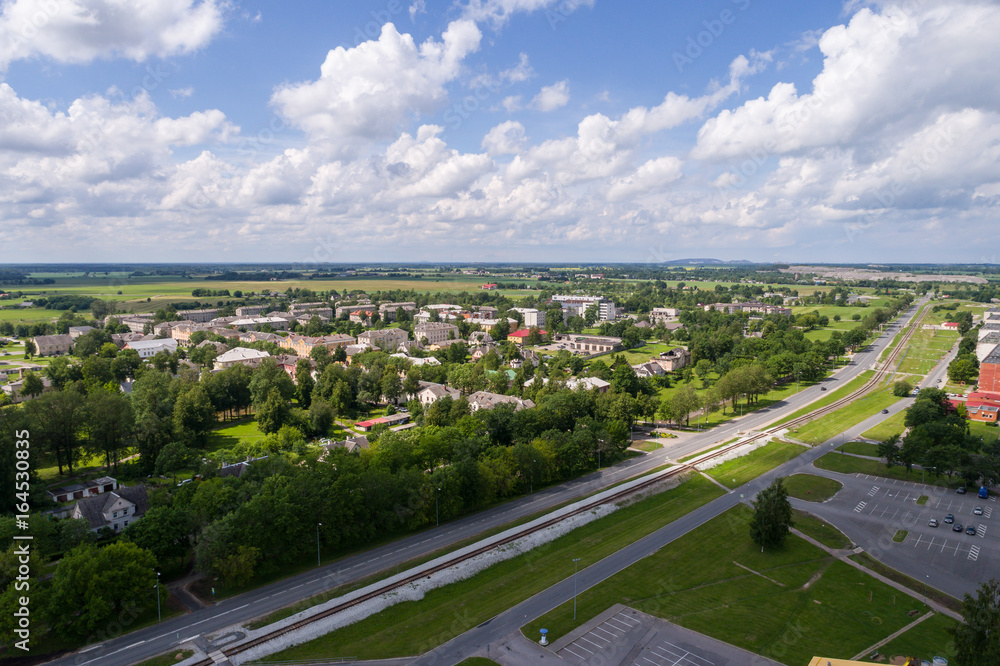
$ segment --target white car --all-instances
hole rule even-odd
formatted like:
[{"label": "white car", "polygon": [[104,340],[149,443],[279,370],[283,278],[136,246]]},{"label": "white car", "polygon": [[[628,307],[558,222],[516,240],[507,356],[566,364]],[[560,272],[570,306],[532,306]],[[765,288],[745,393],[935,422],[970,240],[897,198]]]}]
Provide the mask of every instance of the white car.
[{"label": "white car", "polygon": [[980,506],[976,506],[973,511],[974,515],[979,516],[983,515],[983,508]]}]

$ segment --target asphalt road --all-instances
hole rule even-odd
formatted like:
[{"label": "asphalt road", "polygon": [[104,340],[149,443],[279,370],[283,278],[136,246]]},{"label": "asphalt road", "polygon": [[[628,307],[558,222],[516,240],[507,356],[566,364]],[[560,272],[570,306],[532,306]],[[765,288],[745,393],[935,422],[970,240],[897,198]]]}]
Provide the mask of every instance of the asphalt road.
[{"label": "asphalt road", "polygon": [[[799,409],[823,396],[822,387],[834,389],[872,367],[883,349],[916,312],[921,301],[906,312],[866,349],[856,354],[851,364],[837,370],[833,376],[765,409],[758,410],[708,431],[687,436],[674,445],[580,478],[404,538],[216,603],[212,606],[123,635],[120,627],[109,627],[109,632],[116,631],[112,638],[49,662],[61,666],[92,664],[96,666],[126,666],[177,648],[182,643],[270,613],[339,585],[348,584],[396,567],[487,531],[589,494],[662,465],[670,458],[678,458],[761,427]],[[675,525],[694,527],[727,509],[739,499],[738,495],[722,498],[665,528],[678,529]],[[621,553],[641,552],[642,546],[634,544]],[[636,544],[649,543],[652,535]]]}]

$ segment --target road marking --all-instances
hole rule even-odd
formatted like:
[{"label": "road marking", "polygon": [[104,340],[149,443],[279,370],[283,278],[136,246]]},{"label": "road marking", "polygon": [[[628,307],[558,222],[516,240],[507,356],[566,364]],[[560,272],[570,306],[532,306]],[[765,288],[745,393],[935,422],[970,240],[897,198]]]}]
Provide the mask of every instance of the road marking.
[{"label": "road marking", "polygon": [[578,641],[575,641],[571,644],[589,653],[590,654],[594,654],[594,652],[579,644]]},{"label": "road marking", "polygon": [[[245,604],[245,605],[217,614],[209,618],[188,625],[188,627],[196,626],[197,625],[236,611],[247,607],[251,604]],[[196,636],[192,638],[196,638]]]},{"label": "road marking", "polygon": [[619,636],[601,627],[604,625],[597,627],[595,627],[593,631],[595,632],[600,631],[604,633],[613,638],[619,638]]},{"label": "road marking", "polygon": [[582,640],[587,642],[593,645],[599,649],[601,649],[603,646],[588,639],[584,636],[582,636],[577,640]]},{"label": "road marking", "polygon": [[992,507],[986,507],[984,510],[984,518],[988,520],[991,516],[992,511]]},{"label": "road marking", "polygon": [[197,638],[198,638],[199,635],[195,635],[188,638],[180,640],[177,644],[183,644],[183,643],[191,641]]},{"label": "road marking", "polygon": [[863,501],[856,506],[854,510],[855,512],[860,513],[865,507],[867,503]]},{"label": "road marking", "polygon": [[867,493],[870,497],[876,495],[880,488],[879,486],[873,486],[869,492]]},{"label": "road marking", "polygon": [[569,646],[567,646],[563,649],[568,652],[569,652],[575,656],[580,659],[584,659],[587,658],[583,656],[572,651]]},{"label": "road marking", "polygon": [[[82,654],[99,648],[102,647],[102,644],[99,644],[79,651],[80,654]],[[154,640],[156,639],[151,639]]]},{"label": "road marking", "polygon": [[124,648],[122,649],[128,649],[136,647],[146,642],[146,640],[143,640],[138,642]]},{"label": "road marking", "polygon": [[968,559],[973,561],[977,561],[980,550],[979,546],[973,545],[970,549],[967,560]]},{"label": "road marking", "polygon": [[293,587],[288,590],[289,591],[290,591],[303,587],[304,584],[300,584],[298,585]]},{"label": "road marking", "polygon": [[981,538],[984,538],[987,530],[987,526],[980,523],[977,527],[977,536]]},{"label": "road marking", "polygon": [[924,535],[918,535],[918,539],[916,541],[913,545],[915,547],[916,547],[921,543],[922,537]]}]

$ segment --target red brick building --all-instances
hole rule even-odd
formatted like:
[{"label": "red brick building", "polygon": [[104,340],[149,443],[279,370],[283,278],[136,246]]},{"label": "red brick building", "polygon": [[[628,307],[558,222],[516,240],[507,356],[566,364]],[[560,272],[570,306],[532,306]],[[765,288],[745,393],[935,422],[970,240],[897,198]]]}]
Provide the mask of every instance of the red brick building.
[{"label": "red brick building", "polygon": [[1000,348],[996,348],[981,362],[978,387],[978,392],[1000,394]]}]

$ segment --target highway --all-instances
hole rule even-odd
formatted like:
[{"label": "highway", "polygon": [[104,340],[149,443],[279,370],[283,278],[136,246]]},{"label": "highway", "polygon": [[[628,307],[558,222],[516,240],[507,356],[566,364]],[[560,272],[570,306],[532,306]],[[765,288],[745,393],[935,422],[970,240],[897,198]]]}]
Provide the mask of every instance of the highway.
[{"label": "highway", "polygon": [[[272,612],[337,586],[361,580],[381,572],[392,571],[408,562],[496,528],[576,499],[663,465],[670,459],[676,459],[752,430],[756,430],[801,408],[825,395],[821,388],[834,389],[874,366],[881,352],[898,332],[909,322],[926,299],[921,299],[883,332],[868,348],[855,354],[852,363],[839,369],[829,378],[765,409],[758,410],[702,433],[691,434],[669,447],[501,505],[342,559],[324,566],[221,601],[214,605],[137,631],[116,636],[49,662],[58,665],[126,666],[177,648],[181,644]],[[665,528],[685,525],[699,517],[710,507],[724,504],[724,497]],[[719,513],[730,507],[718,508]]]}]

